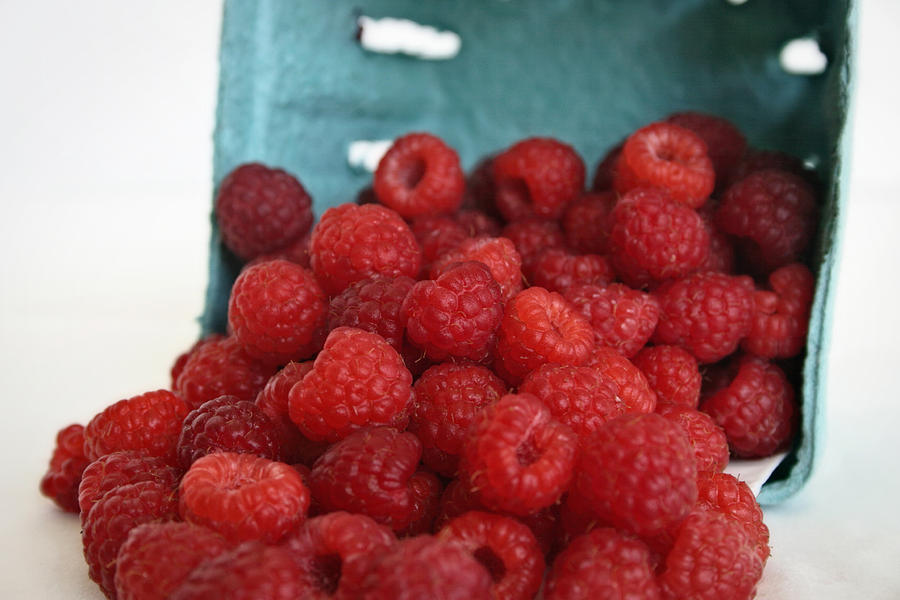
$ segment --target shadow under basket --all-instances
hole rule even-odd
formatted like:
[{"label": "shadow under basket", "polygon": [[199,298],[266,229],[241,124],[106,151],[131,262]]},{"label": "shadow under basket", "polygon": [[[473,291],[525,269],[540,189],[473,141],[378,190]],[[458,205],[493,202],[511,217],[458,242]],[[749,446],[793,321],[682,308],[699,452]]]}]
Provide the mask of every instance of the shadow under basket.
[{"label": "shadow under basket", "polygon": [[[780,502],[801,488],[810,476],[821,432],[830,326],[847,187],[851,85],[856,7],[850,2],[783,0],[635,0],[631,2],[572,0],[461,0],[454,2],[395,0],[313,2],[226,0],[220,54],[220,74],[214,161],[214,185],[240,163],[256,161],[283,168],[297,176],[314,199],[314,213],[351,200],[371,181],[371,173],[348,165],[348,146],[358,140],[389,140],[414,130],[435,133],[457,150],[465,168],[520,139],[537,135],[555,137],[574,146],[590,168],[613,146],[633,130],[678,110],[706,111],[730,119],[746,134],[750,146],[789,152],[814,167],[821,182],[821,219],[811,265],[818,278],[798,397],[802,419],[792,450],[763,486],[759,499],[764,503]],[[461,45],[455,57],[438,60],[368,51],[360,45],[359,24],[366,19],[401,18],[458,35]],[[204,333],[225,330],[228,295],[240,266],[224,247],[213,218],[209,287],[201,323]]]}]

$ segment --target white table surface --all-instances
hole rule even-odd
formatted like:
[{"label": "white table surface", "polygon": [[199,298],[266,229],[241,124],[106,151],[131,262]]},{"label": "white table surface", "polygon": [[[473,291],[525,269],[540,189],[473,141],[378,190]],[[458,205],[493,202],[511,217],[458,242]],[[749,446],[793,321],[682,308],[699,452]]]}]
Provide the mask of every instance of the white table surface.
[{"label": "white table surface", "polygon": [[[0,376],[5,414],[0,417],[3,475],[0,515],[2,526],[1,597],[51,599],[103,598],[82,561],[78,519],[62,513],[36,492],[58,429],[71,422],[85,422],[100,409],[118,399],[168,385],[168,369],[174,357],[194,340],[205,291],[213,125],[220,6],[214,1],[122,3],[111,0],[24,2],[0,0],[0,245]],[[900,514],[894,454],[900,415],[898,395],[898,224],[900,220],[900,170],[897,166],[900,98],[896,72],[900,4],[893,0],[861,1],[852,182],[830,360],[827,430],[816,472],[807,487],[783,505],[766,509],[773,550],[757,597],[767,599],[900,599]]]}]

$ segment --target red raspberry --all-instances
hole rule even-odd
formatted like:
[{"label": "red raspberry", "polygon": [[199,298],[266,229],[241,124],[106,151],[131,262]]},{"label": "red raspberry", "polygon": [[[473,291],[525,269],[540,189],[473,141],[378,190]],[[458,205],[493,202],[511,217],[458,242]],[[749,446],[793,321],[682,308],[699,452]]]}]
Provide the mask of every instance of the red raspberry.
[{"label": "red raspberry", "polygon": [[491,274],[500,286],[503,300],[506,301],[522,289],[523,285],[521,268],[522,264],[521,259],[512,242],[505,238],[489,238],[484,237],[467,239],[455,249],[445,254],[433,264],[429,275],[431,279],[435,279],[452,265],[459,262],[476,261],[484,263],[489,269]]},{"label": "red raspberry", "polygon": [[55,447],[47,470],[40,483],[40,490],[42,494],[55,502],[63,511],[79,513],[78,491],[83,472],[90,462],[84,452],[84,426],[77,424],[72,424],[60,430],[57,434]]},{"label": "red raspberry", "polygon": [[466,176],[466,188],[462,208],[467,209],[475,209],[483,211],[490,216],[499,217],[495,202],[495,189],[493,175],[493,156],[489,156],[480,160]]},{"label": "red raspberry", "polygon": [[309,230],[313,219],[310,197],[297,179],[283,170],[271,168],[261,164],[252,163],[239,166],[226,176],[219,188],[215,201],[216,218],[224,243],[242,260],[247,261],[261,254],[281,249],[302,236]]},{"label": "red raspberry", "polygon": [[279,259],[261,263],[244,268],[232,287],[228,310],[228,322],[230,330],[247,354],[261,361],[277,365],[308,358],[317,352],[321,347],[328,306],[326,296],[310,271],[293,263]]},{"label": "red raspberry", "polygon": [[469,210],[462,210],[455,214],[453,218],[461,225],[469,237],[476,237],[480,236],[493,237],[497,237],[501,235],[501,225],[497,220],[485,212],[479,210],[471,209]]},{"label": "red raspberry", "polygon": [[434,473],[419,470],[409,480],[411,510],[412,516],[409,525],[397,534],[404,537],[419,535],[431,532],[439,511],[440,499],[443,491],[440,479]]},{"label": "red raspberry", "polygon": [[313,230],[310,246],[310,262],[313,272],[326,293],[333,297],[355,282],[377,274],[416,277],[421,267],[422,252],[412,232],[400,216],[392,210],[376,204],[364,205],[346,204],[326,210]]},{"label": "red raspberry", "polygon": [[747,355],[740,360],[738,373],[727,387],[716,392],[702,403],[701,409],[710,415],[717,424],[724,429],[732,453],[741,457],[760,457],[769,456],[787,447],[791,440],[797,415],[794,400],[794,390],[784,373],[779,367],[765,360]]},{"label": "red raspberry", "polygon": [[401,309],[403,302],[415,283],[412,278],[404,276],[392,277],[377,275],[356,282],[339,294],[331,299],[329,310],[328,329],[332,330],[342,326],[357,328],[379,334],[400,353],[403,345],[404,324],[401,318]]},{"label": "red raspberry", "polygon": [[232,395],[244,400],[253,401],[258,393],[275,371],[274,367],[255,360],[246,354],[235,338],[230,337],[208,341],[196,349],[190,356],[176,382],[175,390],[192,410],[207,401],[223,395]]},{"label": "red raspberry", "polygon": [[747,276],[732,276],[714,272],[698,272],[675,281],[664,284],[654,292],[660,304],[660,319],[652,339],[655,343],[681,346],[692,354],[701,364],[719,361],[736,350],[739,343],[750,331],[753,307],[752,303],[753,281]]},{"label": "red raspberry", "polygon": [[[692,208],[700,207],[713,192],[715,181],[713,164],[708,155],[708,149],[702,138],[690,130],[671,123],[657,122],[646,126],[633,133],[625,142],[614,184],[617,191],[622,194],[637,186],[653,186],[667,189],[675,200]],[[628,173],[623,175],[621,166],[626,168]]]},{"label": "red raspberry", "polygon": [[259,539],[273,544],[305,520],[310,501],[310,494],[297,471],[288,465],[248,454],[221,452],[207,455],[195,461],[182,479],[179,490],[179,512],[184,520],[211,528],[232,542]]},{"label": "red raspberry", "polygon": [[673,547],[666,557],[664,570],[658,580],[666,597],[705,600],[740,600],[752,598],[762,574],[763,565],[755,551],[750,535],[737,523],[720,514],[710,511],[700,511],[689,515],[681,526]]},{"label": "red raspberry", "polygon": [[171,385],[171,389],[175,391],[177,380],[189,358],[198,348],[204,345],[208,342],[223,339],[223,335],[216,333],[212,333],[205,337],[197,340],[189,349],[178,356],[170,369]]},{"label": "red raspberry", "polygon": [[621,142],[610,149],[604,156],[597,165],[592,182],[591,189],[595,192],[607,191],[613,189],[616,175],[616,168],[620,160],[624,142]]},{"label": "red raspberry", "polygon": [[510,394],[478,413],[468,430],[459,465],[461,477],[471,489],[476,490],[480,501],[490,509],[506,511],[518,515],[524,515],[554,504],[567,489],[572,477],[577,442],[577,438],[570,428],[553,419],[549,410],[536,398],[528,394],[514,395]]},{"label": "red raspberry", "polygon": [[116,451],[131,450],[154,456],[160,456],[170,461],[175,460],[175,448],[181,428],[181,424],[189,409],[179,397],[166,390],[156,390],[114,403],[95,416],[88,424],[84,432],[84,448],[86,456],[92,461],[105,455]]},{"label": "red raspberry", "polygon": [[282,456],[279,431],[276,424],[261,409],[251,402],[242,401],[233,396],[222,396],[216,399],[208,401],[192,411],[185,417],[177,446],[178,461],[185,470],[199,458],[215,452],[228,452],[253,454],[273,460],[280,460]]},{"label": "red raspberry", "polygon": [[470,261],[457,264],[444,270],[442,274],[434,280],[420,281],[414,285],[404,301],[401,312],[406,331],[406,337],[413,345],[423,350],[431,360],[468,359],[477,362],[486,362],[492,357],[496,341],[496,332],[503,314],[501,289],[486,265],[480,262]]},{"label": "red raspberry", "polygon": [[84,470],[78,492],[78,504],[81,510],[82,520],[88,515],[92,507],[108,493],[122,486],[147,481],[151,481],[173,490],[177,487],[182,472],[160,457],[148,456],[135,452],[126,451],[108,454],[89,464]]},{"label": "red raspberry", "polygon": [[466,431],[477,413],[485,406],[495,403],[506,391],[506,385],[486,367],[467,364],[445,363],[431,367],[423,373],[413,386],[415,401],[408,429],[419,438],[423,446],[423,463],[431,469],[447,477],[455,477],[458,464],[458,458]]},{"label": "red raspberry", "polygon": [[529,372],[546,363],[580,365],[586,363],[594,344],[593,329],[584,317],[559,294],[539,287],[531,287],[519,293],[507,303],[499,331],[496,366],[509,383],[517,383]]},{"label": "red raspberry", "polygon": [[195,567],[205,560],[222,554],[230,547],[223,537],[207,528],[181,522],[148,523],[132,528],[118,553],[115,580],[116,596],[118,600],[164,600],[181,585]]},{"label": "red raspberry", "polygon": [[349,327],[339,327],[330,333],[310,372],[289,392],[289,415],[305,436],[314,441],[338,441],[356,430],[369,425],[388,425],[405,429],[412,400],[412,378],[399,354],[380,335]]},{"label": "red raspberry", "polygon": [[805,167],[803,161],[796,157],[782,152],[754,149],[748,149],[741,160],[730,174],[728,178],[720,188],[724,190],[749,175],[759,171],[773,169],[790,172],[803,178],[812,185],[817,185],[815,173]]},{"label": "red raspberry", "polygon": [[612,223],[611,218],[611,212],[616,203],[617,198],[613,191],[599,193],[585,194],[569,205],[562,220],[562,225],[568,246],[578,253],[587,254],[606,254],[608,250],[608,238]]},{"label": "red raspberry", "polygon": [[688,206],[674,201],[665,190],[654,188],[635,188],[622,197],[611,213],[612,225],[609,240],[612,264],[620,278],[633,287],[642,287],[650,283],[679,278],[697,269],[707,256],[709,249],[709,235],[701,217]]},{"label": "red raspberry", "polygon": [[657,300],[651,295],[618,283],[612,283],[604,287],[589,285],[576,285],[567,289],[564,294],[565,298],[587,318],[593,329],[597,345],[613,348],[630,359],[647,343],[656,327],[659,317],[659,306]]},{"label": "red raspberry", "polygon": [[676,425],[656,414],[624,415],[608,422],[582,443],[573,490],[590,504],[592,513],[598,518],[619,528],[641,536],[652,536],[674,525],[689,513],[697,497],[696,468],[693,451],[684,432]]},{"label": "red raspberry", "polygon": [[411,229],[423,252],[423,261],[426,272],[430,269],[430,265],[441,256],[454,249],[467,238],[471,237],[463,226],[450,216],[439,215],[417,217],[411,224]]},{"label": "red raspberry", "polygon": [[709,251],[705,259],[696,270],[701,271],[716,271],[728,274],[734,274],[736,261],[734,245],[731,238],[716,227],[714,215],[718,204],[710,201],[697,211],[703,221],[709,236]]},{"label": "red raspberry", "polygon": [[546,221],[538,219],[529,219],[507,224],[500,235],[512,241],[522,260],[522,266],[523,272],[529,272],[538,258],[546,249],[565,249],[566,243],[564,235],[558,223],[554,221]]},{"label": "red raspberry", "polygon": [[754,311],[750,332],[740,345],[746,351],[764,358],[789,358],[797,355],[802,351],[805,344],[815,285],[815,281],[811,272],[804,264],[793,263],[775,270],[769,277],[769,284],[772,291],[758,290],[754,293]]},{"label": "red raspberry", "polygon": [[549,249],[542,253],[536,261],[529,274],[531,284],[555,292],[564,293],[570,287],[574,285],[589,285],[606,286],[615,276],[612,268],[604,257],[593,254],[587,254],[579,255],[556,249]]},{"label": "red raspberry", "polygon": [[461,204],[465,187],[465,181],[457,153],[436,136],[425,133],[411,133],[396,139],[381,160],[374,174],[373,185],[375,193],[381,203],[393,209],[403,217],[408,219],[419,216],[455,212]]},{"label": "red raspberry", "polygon": [[278,259],[285,260],[302,267],[306,269],[310,268],[309,248],[311,236],[311,231],[305,234],[289,245],[276,251],[260,255],[246,264],[251,265]]},{"label": "red raspberry", "polygon": [[765,564],[770,554],[768,528],[763,521],[763,512],[749,486],[728,473],[707,473],[698,473],[698,496],[697,507],[716,511],[740,523],[750,534],[762,563]]},{"label": "red raspberry", "polygon": [[696,360],[689,352],[677,346],[660,345],[642,349],[632,360],[633,364],[639,368],[645,375],[651,388],[656,393],[659,404],[669,403],[692,408],[698,408],[702,381],[702,377]]},{"label": "red raspberry", "polygon": [[397,531],[403,530],[413,519],[413,500],[410,482],[421,456],[421,443],[413,434],[400,432],[386,427],[374,427],[355,432],[333,445],[315,462],[310,477],[310,487],[314,496],[324,510],[328,512],[339,510],[364,514]]},{"label": "red raspberry", "polygon": [[724,432],[712,419],[709,415],[684,406],[672,404],[664,404],[656,407],[656,412],[671,422],[681,427],[686,435],[694,452],[698,472],[721,472],[727,466],[729,458],[728,442]]},{"label": "red raspberry", "polygon": [[177,515],[177,502],[175,492],[171,488],[152,481],[143,482],[121,486],[109,492],[94,505],[82,523],[82,539],[85,559],[89,567],[89,577],[97,583],[108,597],[115,598],[115,576],[118,552],[131,529],[141,524],[173,520]]},{"label": "red raspberry", "polygon": [[727,189],[716,213],[716,223],[723,232],[738,237],[744,254],[753,266],[764,272],[768,272],[800,259],[807,249],[815,231],[818,208],[814,189],[800,177],[789,172],[776,170],[766,170],[752,173]]},{"label": "red raspberry", "polygon": [[612,348],[597,346],[593,351],[586,365],[599,370],[605,378],[617,386],[616,393],[619,402],[626,406],[643,407],[639,412],[652,412],[656,404],[656,397],[645,376],[631,361]]},{"label": "red raspberry", "polygon": [[650,553],[646,545],[611,528],[598,528],[573,540],[566,549],[557,556],[549,573],[544,593],[545,600],[594,600],[599,598],[656,600],[660,599],[660,592],[650,565]]},{"label": "red raspberry", "polygon": [[458,543],[464,548],[490,572],[493,579],[492,594],[498,600],[529,600],[535,597],[542,581],[545,565],[541,550],[531,530],[524,524],[512,518],[480,511],[470,511],[452,520],[444,526],[437,535],[437,539]]},{"label": "red raspberry", "polygon": [[726,179],[743,156],[747,146],[746,139],[737,127],[729,121],[721,117],[699,112],[681,112],[670,115],[665,121],[690,130],[702,138],[706,145],[709,157],[712,162],[717,180]]},{"label": "red raspberry", "polygon": [[494,158],[493,171],[495,186],[495,201],[498,208],[507,221],[516,221],[535,216],[545,219],[556,220],[562,216],[568,204],[584,191],[585,165],[572,147],[552,138],[531,138],[518,142]]}]

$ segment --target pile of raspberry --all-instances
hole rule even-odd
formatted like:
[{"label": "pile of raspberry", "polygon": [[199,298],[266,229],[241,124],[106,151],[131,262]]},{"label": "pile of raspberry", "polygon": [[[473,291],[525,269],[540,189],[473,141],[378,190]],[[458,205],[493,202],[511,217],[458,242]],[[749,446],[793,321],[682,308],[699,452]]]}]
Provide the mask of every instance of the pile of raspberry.
[{"label": "pile of raspberry", "polygon": [[792,156],[748,148],[744,136],[726,119],[699,113],[679,113],[636,130],[599,162],[587,192],[585,164],[572,147],[552,138],[527,138],[483,160],[467,177],[454,150],[433,134],[411,133],[395,140],[357,201],[326,210],[314,227],[310,196],[295,176],[260,164],[239,165],[221,184],[214,207],[223,243],[246,264],[233,286],[228,307],[228,333],[205,336],[173,363],[171,388],[117,401],[89,421],[62,429],[41,492],[80,517],[88,573],[110,599],[531,599],[752,599],[769,555],[769,533],[748,485],[723,471],[731,457],[763,457],[790,448],[799,417],[794,387],[815,285],[807,263],[819,211],[815,179]]}]

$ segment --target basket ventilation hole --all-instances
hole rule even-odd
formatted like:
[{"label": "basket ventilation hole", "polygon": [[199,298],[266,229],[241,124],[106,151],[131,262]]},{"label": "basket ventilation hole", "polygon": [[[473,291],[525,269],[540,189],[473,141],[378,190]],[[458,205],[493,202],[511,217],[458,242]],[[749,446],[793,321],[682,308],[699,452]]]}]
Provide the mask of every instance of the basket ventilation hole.
[{"label": "basket ventilation hole", "polygon": [[349,143],[347,154],[347,160],[350,167],[355,170],[365,172],[374,173],[381,159],[393,143],[393,140],[357,140]]},{"label": "basket ventilation hole", "polygon": [[804,167],[811,170],[817,170],[821,162],[821,157],[817,154],[810,154],[804,158],[803,163]]},{"label": "basket ventilation hole", "polygon": [[787,73],[795,75],[817,75],[824,72],[829,61],[815,40],[807,37],[792,40],[785,44],[780,53],[779,60],[782,67]]},{"label": "basket ventilation hole", "polygon": [[386,54],[401,54],[424,60],[446,60],[454,58],[459,52],[461,47],[461,38],[457,33],[447,30],[441,30],[406,19],[390,18],[375,19],[361,14],[357,19],[357,38],[362,48],[373,53]]},{"label": "basket ventilation hole", "polygon": [[749,0],[726,0],[728,4],[730,4],[736,6],[744,4]]}]

